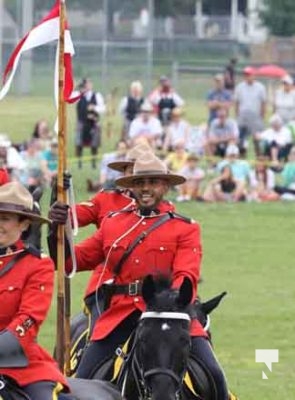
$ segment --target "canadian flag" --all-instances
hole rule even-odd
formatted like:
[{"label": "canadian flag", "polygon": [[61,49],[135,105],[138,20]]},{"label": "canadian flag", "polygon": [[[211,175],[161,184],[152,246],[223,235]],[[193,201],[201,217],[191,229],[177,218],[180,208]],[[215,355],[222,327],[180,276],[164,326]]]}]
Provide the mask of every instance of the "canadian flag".
[{"label": "canadian flag", "polygon": [[[0,92],[0,100],[3,99],[9,90],[19,62],[22,54],[24,52],[46,44],[53,41],[59,40],[60,22],[60,2],[65,0],[56,0],[55,4],[49,13],[41,20],[39,24],[32,28],[17,45],[12,54],[6,66],[3,77],[3,86]],[[64,86],[64,100],[70,103],[76,101],[79,97],[74,97],[72,96],[74,84],[73,84],[72,61],[72,57],[74,54],[74,48],[67,22],[66,21],[65,26],[64,67],[65,67]],[[58,76],[58,63],[56,61],[55,74],[55,97],[57,100]],[[57,60],[58,62],[58,50],[57,52]]]}]

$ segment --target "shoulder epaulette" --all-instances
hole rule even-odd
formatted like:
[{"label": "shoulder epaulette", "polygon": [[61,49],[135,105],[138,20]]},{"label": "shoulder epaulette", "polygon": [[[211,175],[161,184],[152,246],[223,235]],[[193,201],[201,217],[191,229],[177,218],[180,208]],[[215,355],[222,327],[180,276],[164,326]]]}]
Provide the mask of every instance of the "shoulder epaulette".
[{"label": "shoulder epaulette", "polygon": [[28,244],[25,249],[26,249],[26,251],[30,254],[34,255],[35,257],[42,258],[41,251],[32,245],[30,244]]},{"label": "shoulder epaulette", "polygon": [[111,213],[107,214],[107,218],[111,218],[115,216],[116,215],[124,213],[129,213],[134,211],[134,208],[123,208],[123,209],[110,212]]},{"label": "shoulder epaulette", "polygon": [[177,213],[173,212],[170,213],[172,218],[179,219],[185,222],[190,224],[196,222],[193,219],[189,218]]}]

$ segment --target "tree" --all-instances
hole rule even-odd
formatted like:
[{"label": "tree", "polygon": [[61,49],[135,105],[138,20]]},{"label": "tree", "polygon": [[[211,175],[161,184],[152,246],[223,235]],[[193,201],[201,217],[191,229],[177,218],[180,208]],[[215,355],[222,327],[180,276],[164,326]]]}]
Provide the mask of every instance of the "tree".
[{"label": "tree", "polygon": [[262,22],[264,26],[268,28],[271,34],[275,36],[283,36],[287,37],[295,35],[295,0],[264,0],[264,6],[260,13],[260,17]]}]

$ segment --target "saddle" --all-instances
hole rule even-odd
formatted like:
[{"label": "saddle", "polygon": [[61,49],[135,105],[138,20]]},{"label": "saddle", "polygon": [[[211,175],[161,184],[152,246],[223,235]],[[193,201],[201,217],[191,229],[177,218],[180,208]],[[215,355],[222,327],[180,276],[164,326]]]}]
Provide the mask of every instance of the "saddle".
[{"label": "saddle", "polygon": [[8,377],[0,375],[0,399],[7,400],[30,400],[30,398],[14,380]]}]

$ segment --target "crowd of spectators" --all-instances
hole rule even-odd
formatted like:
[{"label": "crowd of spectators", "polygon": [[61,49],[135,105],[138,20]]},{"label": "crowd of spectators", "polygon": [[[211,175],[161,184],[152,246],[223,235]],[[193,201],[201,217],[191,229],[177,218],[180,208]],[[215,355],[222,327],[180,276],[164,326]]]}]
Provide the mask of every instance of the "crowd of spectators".
[{"label": "crowd of spectators", "polygon": [[[293,79],[289,74],[281,78],[280,85],[274,93],[271,108],[267,108],[267,91],[265,85],[256,78],[252,68],[244,68],[242,78],[238,83],[233,73],[236,60],[232,59],[224,74],[216,74],[212,79],[212,86],[205,99],[208,112],[206,120],[202,125],[192,126],[185,116],[185,100],[176,91],[167,76],[162,76],[157,87],[148,95],[144,96],[144,89],[140,81],[131,82],[127,95],[122,98],[119,105],[119,112],[122,117],[122,135],[113,152],[102,155],[100,166],[100,173],[87,181],[89,191],[95,191],[101,188],[113,188],[115,179],[121,174],[107,167],[108,163],[123,160],[130,149],[139,142],[146,142],[165,162],[171,171],[182,174],[187,178],[187,182],[179,187],[175,195],[177,201],[235,202],[240,201],[275,201],[280,199],[295,200],[295,91]],[[42,119],[37,121],[29,141],[20,145],[13,145],[6,135],[0,135],[0,181],[19,180],[31,191],[40,186],[49,186],[57,173],[57,138],[51,131],[46,120]]]},{"label": "crowd of spectators", "polygon": [[[245,67],[241,81],[237,82],[234,72],[236,60],[232,59],[223,74],[216,74],[212,80],[212,87],[205,100],[208,112],[207,120],[202,125],[192,126],[186,118],[184,99],[176,92],[167,76],[160,77],[158,87],[145,97],[142,84],[137,81],[131,83],[129,93],[121,101],[119,111],[123,118],[122,138],[127,149],[141,141],[146,141],[164,160],[170,170],[186,176],[187,182],[180,186],[176,194],[176,201],[187,201],[191,200],[212,202],[217,201],[275,201],[281,199],[295,200],[295,91],[292,77],[288,75],[281,78],[280,85],[274,93],[271,108],[267,106],[268,100],[266,86],[257,79],[252,68]],[[100,182],[101,186],[110,186],[112,181],[111,175],[110,180],[103,178]],[[105,160],[113,155],[103,156],[102,171],[107,171]],[[121,158],[123,153],[112,153]]]},{"label": "crowd of spectators", "polygon": [[7,134],[0,134],[0,185],[11,181],[19,181],[32,192],[38,187],[51,186],[52,180],[57,175],[58,157],[58,144],[57,137],[51,132],[47,121],[43,119],[37,122],[29,139],[23,143],[12,143]]}]

